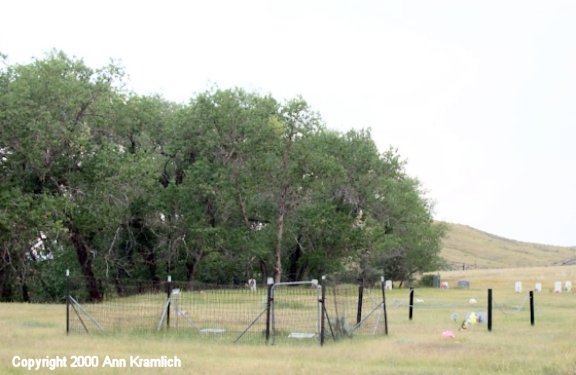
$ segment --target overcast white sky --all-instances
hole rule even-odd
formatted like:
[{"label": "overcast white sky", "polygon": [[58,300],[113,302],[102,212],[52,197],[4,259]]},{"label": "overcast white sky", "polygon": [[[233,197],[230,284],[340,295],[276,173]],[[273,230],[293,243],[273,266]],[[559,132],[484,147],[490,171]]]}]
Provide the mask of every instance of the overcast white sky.
[{"label": "overcast white sky", "polygon": [[26,63],[56,47],[96,68],[107,64],[110,58],[119,60],[130,76],[130,89],[140,94],[158,93],[170,100],[183,102],[214,85],[224,88],[236,86],[274,95],[278,100],[301,95],[323,117],[328,127],[344,131],[353,128],[369,128],[382,152],[392,145],[408,161],[407,172],[418,178],[435,206],[435,218],[468,225],[512,239],[562,245],[576,245],[576,1],[487,0],[479,1],[284,0],[126,1],[4,0],[1,6],[0,51],[8,55],[10,63]]}]

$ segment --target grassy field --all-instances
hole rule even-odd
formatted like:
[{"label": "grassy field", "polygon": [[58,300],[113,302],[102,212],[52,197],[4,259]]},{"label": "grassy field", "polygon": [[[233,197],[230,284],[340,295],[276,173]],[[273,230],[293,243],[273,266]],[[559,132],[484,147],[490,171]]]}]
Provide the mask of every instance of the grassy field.
[{"label": "grassy field", "polygon": [[[541,374],[576,375],[576,351],[574,341],[576,329],[576,293],[555,294],[549,291],[555,281],[576,280],[576,266],[564,267],[532,268],[505,270],[483,270],[441,273],[442,279],[453,285],[460,279],[470,280],[470,290],[415,289],[416,302],[413,321],[408,320],[408,293],[406,289],[393,290],[387,294],[390,335],[386,336],[355,337],[335,342],[329,339],[323,348],[312,342],[267,346],[263,344],[233,344],[227,341],[204,340],[179,333],[87,335],[83,334],[65,335],[64,305],[0,304],[0,374],[47,373],[92,374],[249,374],[253,375],[276,374],[496,374]],[[106,358],[125,359],[138,355],[142,358],[179,357],[181,368],[116,368],[102,367]],[[484,322],[459,331],[462,319],[470,312],[486,312],[486,287],[494,290],[493,332],[488,332]],[[38,371],[13,367],[14,358],[53,358],[57,356],[66,357],[68,367],[52,371],[45,367]],[[530,326],[527,291],[536,282],[542,282],[545,291],[536,295],[536,325]],[[95,356],[99,363],[97,368],[70,368],[72,356]],[[523,281],[526,293],[514,293],[514,281]],[[441,336],[444,330],[453,330],[455,338]],[[468,304],[471,298],[478,300],[476,305]]]},{"label": "grassy field", "polygon": [[454,266],[464,263],[469,267],[474,266],[481,268],[501,268],[546,266],[568,264],[576,264],[576,247],[564,247],[522,242],[504,238],[463,225],[448,223],[444,223],[448,229],[443,241],[441,255]]}]

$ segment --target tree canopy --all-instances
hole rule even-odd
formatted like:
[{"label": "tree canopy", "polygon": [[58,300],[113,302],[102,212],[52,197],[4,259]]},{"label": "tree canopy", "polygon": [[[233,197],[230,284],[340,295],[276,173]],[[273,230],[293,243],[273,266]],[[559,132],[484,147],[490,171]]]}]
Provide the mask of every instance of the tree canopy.
[{"label": "tree canopy", "polygon": [[323,274],[347,274],[350,278],[369,277],[383,272],[397,280],[407,280],[418,273],[436,269],[440,263],[439,252],[443,229],[432,221],[431,204],[422,194],[419,182],[406,174],[404,163],[393,148],[380,154],[368,130],[342,133],[327,129],[320,118],[301,97],[281,102],[270,96],[238,89],[212,89],[192,97],[187,105],[171,103],[158,96],[142,96],[123,90],[123,70],[114,64],[95,70],[59,51],[25,65],[0,65],[0,299],[4,300],[61,300],[65,268],[83,277],[88,298],[96,301],[102,298],[102,281],[119,284],[126,278],[159,281],[167,276],[191,282],[242,284],[248,279],[272,276],[278,281],[317,277]]}]

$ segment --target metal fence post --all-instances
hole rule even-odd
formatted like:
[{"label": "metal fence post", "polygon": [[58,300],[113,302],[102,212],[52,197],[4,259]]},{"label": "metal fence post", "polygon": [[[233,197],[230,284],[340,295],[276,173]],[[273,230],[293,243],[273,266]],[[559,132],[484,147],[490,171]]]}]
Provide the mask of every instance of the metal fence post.
[{"label": "metal fence post", "polygon": [[412,288],[410,288],[409,299],[409,320],[411,320],[413,319],[413,315],[414,297],[414,289]]},{"label": "metal fence post", "polygon": [[166,317],[166,326],[168,330],[170,327],[170,315],[171,301],[170,301],[172,289],[172,280],[171,275],[168,275],[167,278],[166,295],[167,293],[167,305],[166,310],[167,308]]},{"label": "metal fence post", "polygon": [[70,331],[70,273],[69,269],[66,269],[66,334],[68,335]]},{"label": "metal fence post", "polygon": [[534,292],[532,291],[529,292],[530,304],[530,321],[532,326],[536,325],[535,324],[534,304]]},{"label": "metal fence post", "polygon": [[384,327],[385,335],[388,335],[388,329],[387,310],[386,303],[385,282],[385,278],[383,274],[381,277],[382,301],[383,309]]},{"label": "metal fence post", "polygon": [[271,323],[271,312],[273,300],[272,292],[274,284],[274,279],[268,276],[267,281],[267,288],[268,286],[267,295],[267,302],[266,325],[266,330],[265,335],[267,345],[269,343]]},{"label": "metal fence post", "polygon": [[357,319],[356,323],[359,324],[362,320],[362,315],[363,299],[364,285],[364,281],[365,280],[361,279],[359,280],[358,295],[357,315]]},{"label": "metal fence post", "polygon": [[323,346],[325,341],[325,320],[326,316],[325,311],[326,286],[326,277],[324,274],[321,278],[322,282],[321,283],[321,301],[320,299],[321,307],[321,314],[320,335],[320,345]]},{"label": "metal fence post", "polygon": [[487,327],[488,331],[492,331],[492,289],[488,289],[488,299],[487,316],[488,314],[487,321]]}]

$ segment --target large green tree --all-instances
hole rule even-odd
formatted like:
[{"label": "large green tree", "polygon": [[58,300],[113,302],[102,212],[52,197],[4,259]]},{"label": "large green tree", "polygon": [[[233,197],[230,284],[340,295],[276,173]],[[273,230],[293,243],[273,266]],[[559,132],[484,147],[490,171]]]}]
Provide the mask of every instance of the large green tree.
[{"label": "large green tree", "polygon": [[407,175],[399,155],[391,150],[380,154],[368,131],[337,132],[326,129],[320,118],[301,97],[281,103],[270,96],[235,89],[229,90],[213,89],[193,97],[187,105],[176,105],[157,96],[141,96],[121,90],[123,70],[114,64],[96,70],[58,51],[25,65],[1,65],[0,74],[0,293],[1,299],[57,299],[66,267],[83,276],[88,299],[101,300],[104,282],[109,281],[121,292],[124,278],[158,281],[168,275],[191,282],[243,283],[247,278],[273,276],[276,281],[299,279],[344,271],[361,278],[383,271],[395,279],[408,280],[416,273],[428,271],[439,265],[439,247],[442,229],[433,223],[430,203],[424,198],[417,180]]},{"label": "large green tree", "polygon": [[[57,244],[58,248],[67,247],[74,251],[77,259],[76,268],[84,278],[90,300],[98,300],[103,296],[99,281],[102,267],[109,271],[113,250],[107,251],[119,225],[124,221],[135,199],[149,193],[150,184],[146,185],[149,167],[144,160],[151,163],[153,159],[136,150],[136,137],[141,135],[142,112],[131,113],[131,101],[114,86],[122,79],[121,69],[112,65],[96,70],[89,68],[80,60],[69,57],[59,52],[53,52],[44,59],[25,65],[16,65],[3,72],[0,120],[1,124],[0,143],[6,155],[2,165],[5,171],[2,178],[3,189],[10,189],[18,202],[30,202],[37,215],[28,215],[35,220],[22,221],[21,233],[16,242],[25,255],[16,257],[16,251],[6,249],[4,253],[10,254],[12,259],[24,259],[25,264],[34,264],[47,259],[31,256],[31,243],[41,241],[43,250],[49,245]],[[24,213],[10,210],[13,216],[22,217]]]}]

